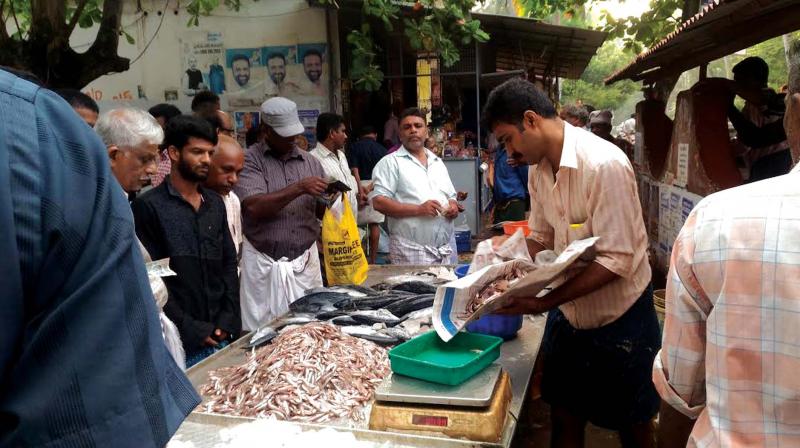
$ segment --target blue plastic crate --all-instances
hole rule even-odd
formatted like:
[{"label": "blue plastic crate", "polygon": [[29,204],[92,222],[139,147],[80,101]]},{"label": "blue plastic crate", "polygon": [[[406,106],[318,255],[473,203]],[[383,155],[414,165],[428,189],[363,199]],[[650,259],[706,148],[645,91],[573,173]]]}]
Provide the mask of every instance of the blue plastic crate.
[{"label": "blue plastic crate", "polygon": [[467,230],[465,231],[456,231],[455,235],[457,250],[459,253],[471,251],[471,231]]}]

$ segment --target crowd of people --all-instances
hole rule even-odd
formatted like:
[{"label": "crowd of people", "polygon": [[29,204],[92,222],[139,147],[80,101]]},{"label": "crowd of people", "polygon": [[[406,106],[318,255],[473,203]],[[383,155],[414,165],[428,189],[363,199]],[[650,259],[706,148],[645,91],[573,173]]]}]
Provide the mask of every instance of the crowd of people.
[{"label": "crowd of people", "polygon": [[332,182],[340,182],[348,191],[340,196],[348,202],[353,218],[369,232],[368,259],[375,263],[380,225],[388,218],[391,263],[408,264],[453,264],[457,259],[453,222],[461,211],[456,200],[456,193],[442,160],[423,146],[428,136],[425,115],[417,109],[406,109],[397,116],[400,148],[388,157],[374,130],[366,127],[345,155],[348,136],[343,116],[322,112],[316,123],[317,146],[305,152],[296,141],[306,131],[299,119],[296,104],[287,98],[274,97],[261,104],[261,138],[245,149],[238,144],[230,115],[220,109],[220,96],[202,89],[194,95],[189,115],[174,106],[160,103],[146,111],[130,108],[113,109],[98,116],[98,104],[80,91],[58,92],[105,143],[112,172],[129,200],[142,253],[146,260],[166,260],[176,275],[153,278],[153,290],[164,292],[158,301],[165,329],[169,349],[180,366],[188,368],[232,342],[244,332],[254,330],[288,311],[289,304],[310,289],[324,285],[320,246],[322,215],[332,199],[329,195]]},{"label": "crowd of people", "polygon": [[[369,233],[369,258],[374,262],[378,226],[386,220],[392,264],[454,264],[456,253],[453,221],[463,210],[443,160],[426,147],[428,131],[425,113],[415,108],[397,111],[386,143],[401,146],[389,154],[374,129],[364,128],[346,153],[347,131],[343,117],[333,113],[319,114],[315,149],[300,150],[296,138],[305,132],[293,100],[274,96],[260,105],[261,124],[256,141],[242,149],[216,94],[198,91],[190,115],[164,103],[150,109],[118,108],[101,113],[92,99],[76,91],[53,92],[0,69],[0,136],[0,225],[4,227],[0,281],[8,298],[0,327],[7,349],[0,354],[0,411],[5,440],[13,446],[68,440],[73,446],[163,445],[200,399],[181,371],[280,315],[306,290],[323,285],[319,246],[322,214],[335,200],[344,202]],[[663,342],[655,313],[647,237],[629,153],[611,134],[611,114],[573,105],[558,111],[544,93],[528,81],[513,78],[491,91],[482,114],[496,141],[494,187],[496,222],[523,219],[530,205],[528,249],[532,257],[545,250],[563,251],[571,242],[594,236],[596,256],[586,268],[541,298],[513,297],[500,314],[548,314],[541,355],[543,369],[542,396],[552,406],[553,446],[583,446],[586,422],[619,431],[624,446],[654,446],[653,419],[661,407],[660,439],[701,445],[796,444],[798,386],[795,373],[800,366],[794,310],[800,289],[794,277],[799,250],[797,172],[714,194],[701,202],[689,217],[672,251]],[[780,133],[774,127],[775,95],[765,89],[763,65],[746,59],[730,87],[766,117],[760,127],[742,121],[742,111],[730,110],[731,120],[758,153],[754,160],[800,158],[800,66],[792,65]],[[141,440],[119,443],[119,433],[141,433]],[[334,183],[346,186],[346,194],[331,194]],[[158,263],[172,272],[150,271]]]}]

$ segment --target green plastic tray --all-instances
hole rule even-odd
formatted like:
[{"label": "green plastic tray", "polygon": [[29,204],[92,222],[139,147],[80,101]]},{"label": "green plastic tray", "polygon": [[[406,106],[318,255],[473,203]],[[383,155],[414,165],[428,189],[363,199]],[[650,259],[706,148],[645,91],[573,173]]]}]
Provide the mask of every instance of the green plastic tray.
[{"label": "green plastic tray", "polygon": [[462,332],[446,343],[441,340],[435,332],[431,331],[408,341],[390,350],[389,355],[392,371],[396,373],[436,383],[454,386],[462,383],[487,367],[500,356],[500,347],[503,342],[503,338],[487,335]]}]

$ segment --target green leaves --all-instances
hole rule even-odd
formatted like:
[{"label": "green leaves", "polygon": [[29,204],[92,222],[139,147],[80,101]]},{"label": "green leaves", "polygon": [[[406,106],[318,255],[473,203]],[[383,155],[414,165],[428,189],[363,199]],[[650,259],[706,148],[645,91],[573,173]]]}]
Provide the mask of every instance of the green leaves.
[{"label": "green leaves", "polygon": [[683,0],[650,0],[650,9],[638,17],[633,16],[616,20],[605,10],[600,17],[605,23],[603,31],[608,32],[611,38],[622,39],[625,48],[639,54],[645,47],[651,47],[657,43],[677,28],[680,22],[680,12],[683,5]]},{"label": "green leaves", "polygon": [[352,64],[350,68],[350,74],[356,88],[368,91],[377,91],[380,87],[384,76],[379,67],[374,61],[377,53],[377,49],[374,44],[369,25],[365,22],[360,30],[354,30],[349,33],[347,37],[348,44],[350,45],[352,54]]},{"label": "green leaves", "polygon": [[[490,39],[490,35],[481,29],[479,21],[471,18],[470,11],[476,2],[472,0],[451,0],[444,2],[432,0],[419,0],[411,7],[411,16],[403,18],[404,34],[413,50],[437,53],[446,67],[452,66],[460,60],[459,46],[467,46],[474,41],[485,42]],[[353,57],[350,74],[356,88],[367,90],[379,90],[384,75],[375,61],[377,50],[368,27],[360,31],[354,30],[347,36]],[[393,28],[400,14],[400,7],[391,0],[364,0],[362,10],[364,15],[379,19],[390,32]],[[335,0],[321,0],[322,4],[335,5]]]}]

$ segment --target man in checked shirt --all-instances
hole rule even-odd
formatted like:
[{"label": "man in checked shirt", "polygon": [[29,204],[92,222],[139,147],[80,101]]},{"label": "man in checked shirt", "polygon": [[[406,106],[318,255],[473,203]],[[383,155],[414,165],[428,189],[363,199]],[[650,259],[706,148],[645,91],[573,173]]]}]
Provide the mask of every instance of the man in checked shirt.
[{"label": "man in checked shirt", "polygon": [[597,236],[596,259],[582,271],[543,297],[513,297],[512,304],[498,311],[507,314],[532,314],[550,311],[540,354],[543,362],[542,397],[551,405],[552,427],[552,445],[558,447],[583,447],[586,422],[619,432],[624,447],[649,447],[655,444],[652,420],[658,410],[659,398],[651,380],[651,365],[660,345],[659,329],[652,298],[651,271],[646,254],[647,239],[633,170],[625,154],[614,144],[561,120],[547,96],[528,81],[513,79],[496,88],[489,96],[483,114],[487,125],[506,148],[510,159],[530,165],[529,184],[531,203],[529,250],[532,256],[545,249],[561,252],[573,241]]},{"label": "man in checked shirt", "polygon": [[[800,175],[797,164],[789,174],[716,193],[704,199],[689,216],[674,245],[667,289],[663,347],[653,367],[653,380],[663,400],[660,419],[659,444],[664,447],[685,446],[786,447],[800,447],[800,255]],[[800,42],[794,42],[784,124],[794,164],[800,157]]]}]

